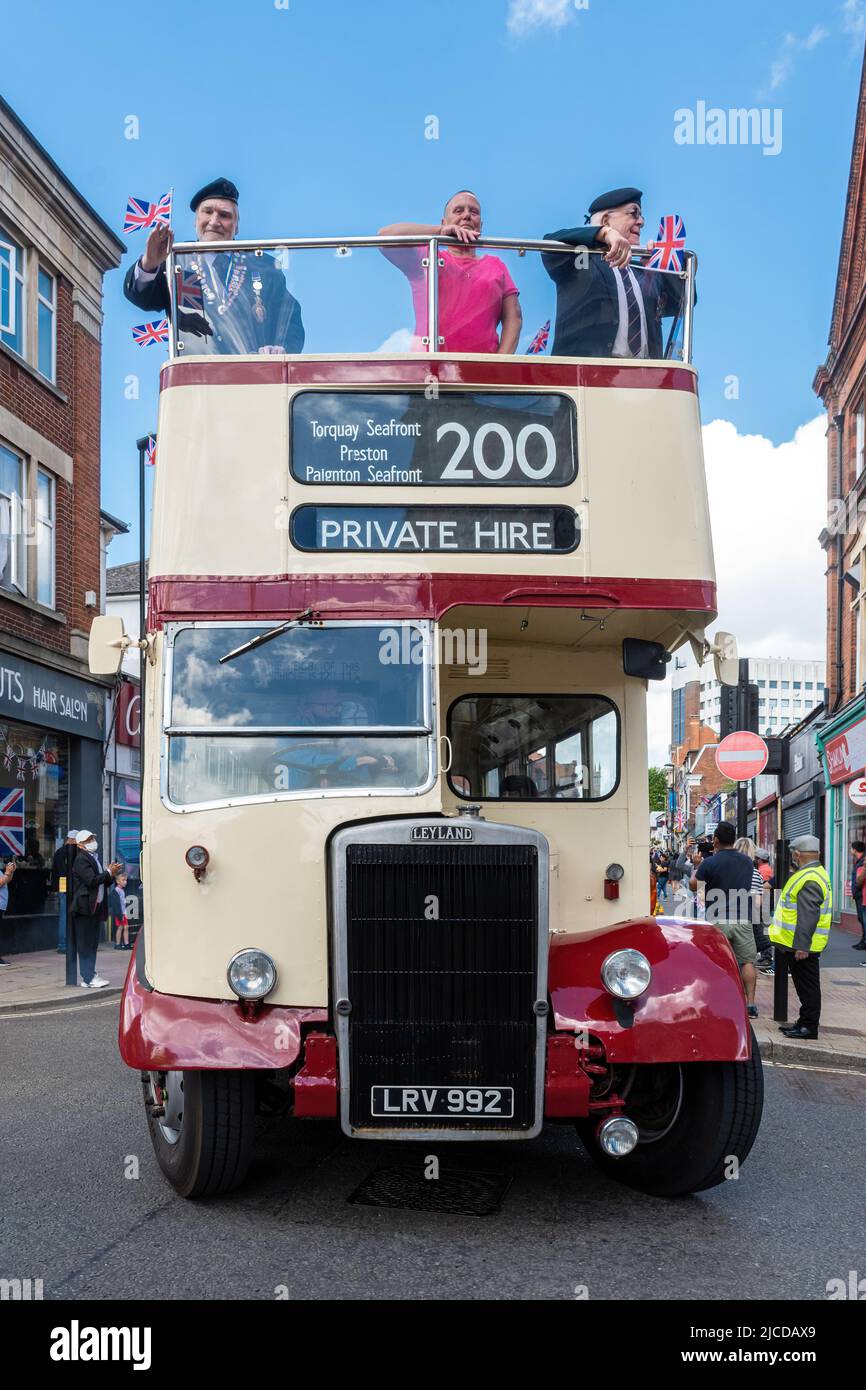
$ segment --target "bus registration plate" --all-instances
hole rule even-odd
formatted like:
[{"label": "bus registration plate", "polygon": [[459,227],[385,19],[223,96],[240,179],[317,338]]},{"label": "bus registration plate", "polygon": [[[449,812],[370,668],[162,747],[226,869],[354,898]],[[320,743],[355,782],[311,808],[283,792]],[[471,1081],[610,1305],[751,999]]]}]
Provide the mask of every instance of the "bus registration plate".
[{"label": "bus registration plate", "polygon": [[511,1118],[514,1114],[514,1092],[512,1087],[430,1086],[386,1086],[378,1085],[371,1088],[371,1116],[379,1118],[406,1117],[444,1117],[474,1119],[495,1118]]}]

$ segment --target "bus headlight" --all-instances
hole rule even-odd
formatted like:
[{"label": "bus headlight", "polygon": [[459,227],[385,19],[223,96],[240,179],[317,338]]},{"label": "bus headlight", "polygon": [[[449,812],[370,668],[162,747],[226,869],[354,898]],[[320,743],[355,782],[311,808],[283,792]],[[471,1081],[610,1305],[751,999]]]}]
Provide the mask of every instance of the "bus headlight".
[{"label": "bus headlight", "polygon": [[270,956],[258,949],[250,948],[238,952],[229,963],[227,971],[227,979],[230,987],[240,999],[250,1000],[263,999],[274,989],[277,981],[277,972],[275,964]]},{"label": "bus headlight", "polygon": [[636,1146],[639,1136],[637,1127],[632,1120],[620,1115],[609,1118],[601,1123],[597,1131],[597,1139],[603,1151],[610,1156],[616,1158],[628,1156]]},{"label": "bus headlight", "polygon": [[646,957],[636,949],[627,948],[613,953],[606,958],[601,969],[602,980],[607,991],[619,999],[634,999],[640,996],[649,986],[652,976],[651,967]]}]

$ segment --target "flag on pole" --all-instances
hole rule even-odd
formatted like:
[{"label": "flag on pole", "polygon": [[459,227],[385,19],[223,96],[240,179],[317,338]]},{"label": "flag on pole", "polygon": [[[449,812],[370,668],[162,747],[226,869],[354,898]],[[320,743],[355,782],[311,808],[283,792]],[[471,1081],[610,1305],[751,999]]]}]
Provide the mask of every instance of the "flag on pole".
[{"label": "flag on pole", "polygon": [[667,215],[661,217],[654,252],[647,263],[647,269],[682,272],[683,267],[681,252],[684,252],[686,235],[684,223],[680,215]]},{"label": "flag on pole", "polygon": [[156,203],[151,203],[147,200],[130,197],[128,199],[123,228],[124,235],[134,231],[160,225],[171,226],[173,188]]},{"label": "flag on pole", "polygon": [[544,352],[547,347],[551,324],[550,318],[536,334],[532,341],[526,350],[527,354],[539,354]]},{"label": "flag on pole", "polygon": [[169,335],[169,325],[167,317],[159,320],[132,327],[133,338],[138,345],[143,346],[168,341]]},{"label": "flag on pole", "polygon": [[144,462],[146,466],[155,466],[156,462],[156,451],[157,441],[155,435],[150,435],[145,449]]}]

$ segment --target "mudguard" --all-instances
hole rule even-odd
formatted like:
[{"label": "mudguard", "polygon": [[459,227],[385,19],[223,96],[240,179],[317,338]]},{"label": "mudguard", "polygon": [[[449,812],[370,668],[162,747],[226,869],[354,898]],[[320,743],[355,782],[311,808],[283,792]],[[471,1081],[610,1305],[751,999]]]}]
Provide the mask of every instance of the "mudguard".
[{"label": "mudguard", "polygon": [[[751,1035],[739,969],[727,940],[719,930],[704,923],[669,917],[637,918],[595,932],[552,936],[549,961],[549,990],[555,1030],[567,1032],[586,1030],[602,1043],[609,1063],[729,1061],[745,1061],[750,1057]],[[610,953],[628,947],[642,951],[652,966],[652,980],[646,993],[630,1005],[614,1000],[601,983],[601,966]]]},{"label": "mudguard", "polygon": [[130,960],[121,1003],[118,1038],[121,1056],[127,1065],[138,1070],[278,1070],[293,1066],[301,1051],[303,1025],[327,1022],[327,1010],[263,1005],[252,1018],[244,1014],[239,1004],[228,1001],[181,997],[155,992],[146,979],[141,932]]}]

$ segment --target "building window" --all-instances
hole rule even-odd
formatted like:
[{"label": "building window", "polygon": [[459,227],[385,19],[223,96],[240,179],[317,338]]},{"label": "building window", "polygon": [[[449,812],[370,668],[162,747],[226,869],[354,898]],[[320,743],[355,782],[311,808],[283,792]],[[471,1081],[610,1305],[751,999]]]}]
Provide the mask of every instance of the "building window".
[{"label": "building window", "polygon": [[17,858],[18,867],[10,884],[7,916],[31,916],[54,910],[48,898],[53,853],[64,841],[68,832],[69,739],[66,735],[11,721],[0,720],[0,773],[3,816],[0,828],[0,859]]},{"label": "building window", "polygon": [[769,685],[769,689],[778,689],[778,682],[770,680]]},{"label": "building window", "polygon": [[25,459],[0,444],[0,588],[13,592],[26,593],[26,560],[24,514],[25,476]]},{"label": "building window", "polygon": [[26,309],[25,278],[25,252],[4,230],[0,229],[0,340],[23,357],[26,345],[25,331]]},{"label": "building window", "polygon": [[790,689],[790,682],[786,681],[781,681],[781,689],[786,690]]},{"label": "building window", "polygon": [[855,442],[856,476],[859,477],[864,467],[864,443],[866,443],[866,419],[864,419],[864,403],[861,402],[855,414]]},{"label": "building window", "polygon": [[55,381],[56,365],[56,327],[57,283],[55,278],[40,266],[38,272],[38,368],[41,374],[50,381]]},{"label": "building window", "polygon": [[36,597],[38,603],[53,609],[55,601],[55,479],[39,468],[37,483],[37,502],[36,519],[37,523],[36,552],[37,582]]}]

